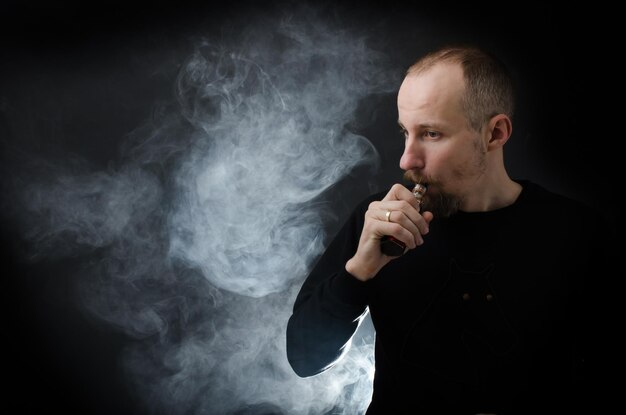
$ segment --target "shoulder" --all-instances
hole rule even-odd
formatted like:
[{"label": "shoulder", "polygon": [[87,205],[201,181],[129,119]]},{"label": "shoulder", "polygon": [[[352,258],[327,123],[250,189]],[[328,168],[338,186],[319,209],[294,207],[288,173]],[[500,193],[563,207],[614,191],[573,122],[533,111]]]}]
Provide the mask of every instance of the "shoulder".
[{"label": "shoulder", "polygon": [[537,183],[527,180],[517,180],[523,187],[523,197],[526,199],[523,201],[529,205],[535,205],[553,209],[557,208],[574,209],[582,209],[588,207],[583,202],[572,198],[560,193],[555,192]]},{"label": "shoulder", "polygon": [[537,217],[556,225],[561,224],[569,227],[584,223],[592,233],[599,231],[603,233],[611,230],[610,222],[606,214],[605,214],[595,207],[585,202],[554,191],[547,188],[534,182],[526,180],[516,180],[523,186],[522,199],[520,203],[524,210],[535,212]]},{"label": "shoulder", "polygon": [[523,186],[522,199],[519,203],[528,208],[540,209],[545,214],[553,214],[568,217],[572,215],[577,215],[594,210],[591,206],[581,201],[557,192],[550,190],[543,186],[531,181],[525,180],[517,180]]}]

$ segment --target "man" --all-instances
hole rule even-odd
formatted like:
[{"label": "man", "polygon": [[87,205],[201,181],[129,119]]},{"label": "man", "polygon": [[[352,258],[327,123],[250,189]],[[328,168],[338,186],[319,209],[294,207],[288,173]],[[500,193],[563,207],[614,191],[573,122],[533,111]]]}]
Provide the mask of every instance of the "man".
[{"label": "man", "polygon": [[[473,47],[449,47],[428,54],[409,68],[397,96],[399,123],[405,138],[405,150],[399,163],[409,181],[428,187],[420,202],[408,188],[397,183],[386,193],[375,194],[360,204],[313,269],[299,292],[287,327],[287,353],[291,366],[300,377],[312,376],[331,367],[345,351],[362,318],[369,312],[376,330],[374,391],[367,414],[436,413],[540,413],[551,410],[563,411],[580,404],[585,335],[584,280],[603,261],[602,234],[606,229],[599,218],[578,202],[553,193],[529,181],[511,179],[504,166],[503,148],[512,133],[513,85],[503,65],[486,53]],[[381,241],[390,236],[406,247],[404,254],[390,256],[381,252]]]}]

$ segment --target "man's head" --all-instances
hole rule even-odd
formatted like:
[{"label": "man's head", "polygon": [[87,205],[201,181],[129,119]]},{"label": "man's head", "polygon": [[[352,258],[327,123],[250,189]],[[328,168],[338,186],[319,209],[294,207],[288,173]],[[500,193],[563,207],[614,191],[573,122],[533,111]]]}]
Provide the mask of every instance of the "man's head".
[{"label": "man's head", "polygon": [[410,67],[398,94],[399,123],[405,135],[405,150],[399,164],[406,172],[405,177],[410,180],[429,184],[429,189],[424,200],[424,207],[439,215],[447,216],[460,208],[483,209],[479,195],[483,190],[485,199],[490,197],[490,189],[505,177],[501,148],[511,134],[511,119],[513,111],[513,88],[509,75],[501,64],[485,53],[475,48],[446,48],[427,55]]}]

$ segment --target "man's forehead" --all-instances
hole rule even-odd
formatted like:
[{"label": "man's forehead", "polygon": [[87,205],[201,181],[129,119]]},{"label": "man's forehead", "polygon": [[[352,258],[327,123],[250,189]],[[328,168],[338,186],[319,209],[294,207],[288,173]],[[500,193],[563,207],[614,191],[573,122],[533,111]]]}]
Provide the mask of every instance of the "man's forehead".
[{"label": "man's forehead", "polygon": [[464,87],[463,73],[459,65],[445,64],[438,64],[424,72],[416,74],[408,74],[403,81],[398,92],[398,106],[410,108],[450,100],[455,100],[460,96],[463,91]]}]

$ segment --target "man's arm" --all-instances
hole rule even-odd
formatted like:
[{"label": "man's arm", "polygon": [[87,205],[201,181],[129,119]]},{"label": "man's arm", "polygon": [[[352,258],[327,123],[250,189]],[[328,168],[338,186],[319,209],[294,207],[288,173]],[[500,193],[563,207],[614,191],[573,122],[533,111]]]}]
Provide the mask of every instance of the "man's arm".
[{"label": "man's arm", "polygon": [[433,218],[432,212],[419,213],[419,203],[412,192],[400,184],[394,184],[386,194],[373,195],[360,204],[332,242],[305,282],[295,302],[294,310],[287,327],[287,354],[289,362],[296,373],[303,377],[315,375],[328,368],[342,356],[366,311],[368,283],[385,265],[395,258],[382,253],[380,245],[381,238],[389,235],[404,243],[407,249],[413,249],[423,243],[422,235],[428,233],[428,224]]},{"label": "man's arm", "polygon": [[363,222],[365,204],[360,205],[335,237],[304,283],[295,301],[294,308],[287,327],[287,357],[294,371],[301,377],[313,376],[327,369],[339,359],[348,348],[350,340],[367,312],[367,283],[356,279],[345,270],[345,264],[356,251]]}]

